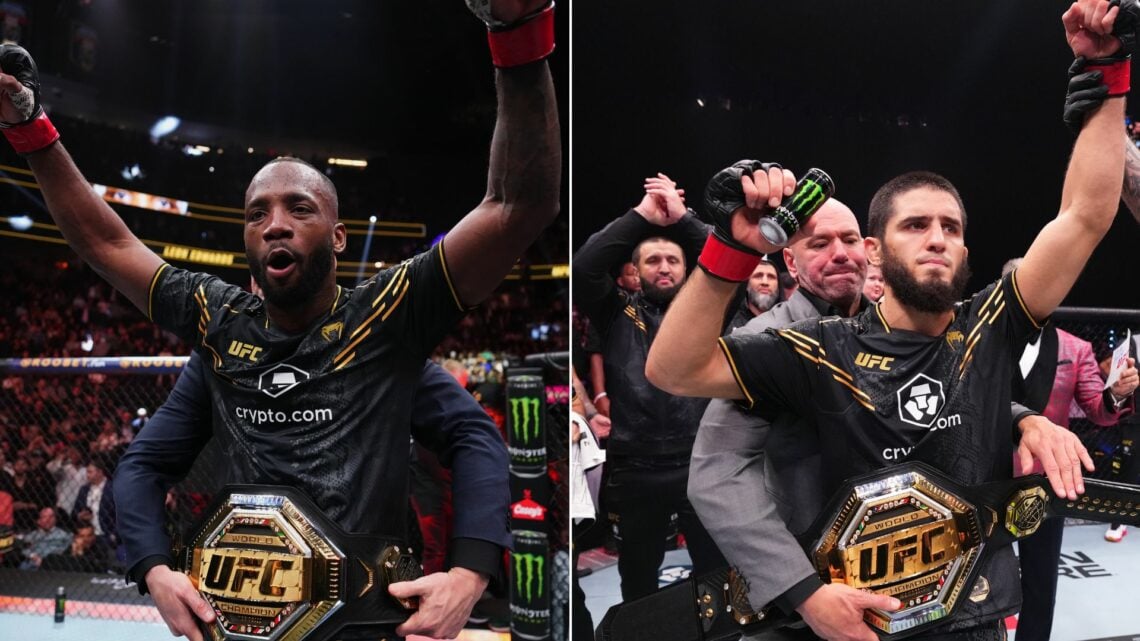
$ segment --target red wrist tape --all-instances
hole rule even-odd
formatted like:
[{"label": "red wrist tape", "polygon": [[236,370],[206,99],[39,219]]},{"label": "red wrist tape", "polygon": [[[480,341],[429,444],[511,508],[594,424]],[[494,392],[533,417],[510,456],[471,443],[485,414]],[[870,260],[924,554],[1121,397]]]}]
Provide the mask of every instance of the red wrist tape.
[{"label": "red wrist tape", "polygon": [[45,113],[41,112],[37,117],[26,123],[16,126],[5,128],[1,130],[15,151],[21,154],[28,154],[45,148],[59,139],[60,135]]},{"label": "red wrist tape", "polygon": [[730,246],[711,233],[708,237],[698,261],[699,265],[710,274],[721,279],[732,282],[743,282],[749,279],[758,264],[762,260],[762,256],[740,250]]},{"label": "red wrist tape", "polygon": [[551,5],[531,19],[516,27],[505,31],[488,31],[488,38],[493,64],[498,67],[513,67],[540,60],[548,56],[554,50],[554,9]]},{"label": "red wrist tape", "polygon": [[1100,70],[1103,75],[1103,82],[1108,88],[1108,96],[1117,96],[1129,94],[1130,89],[1130,58],[1107,64],[1088,64],[1085,71]]}]

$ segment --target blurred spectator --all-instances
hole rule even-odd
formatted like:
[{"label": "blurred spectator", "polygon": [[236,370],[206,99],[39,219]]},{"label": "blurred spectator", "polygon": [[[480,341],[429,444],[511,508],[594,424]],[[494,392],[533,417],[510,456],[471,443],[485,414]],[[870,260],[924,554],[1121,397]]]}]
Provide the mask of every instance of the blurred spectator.
[{"label": "blurred spectator", "polygon": [[103,537],[109,537],[114,530],[113,521],[112,493],[108,481],[108,471],[105,463],[94,460],[86,466],[87,483],[80,488],[71,513],[76,525],[76,531],[87,524],[93,527],[96,535]]},{"label": "blurred spectator", "polygon": [[81,525],[77,529],[70,545],[65,551],[44,557],[40,565],[41,570],[58,570],[79,572],[102,573],[110,570],[110,558],[106,547],[98,539],[92,526],[88,525]]},{"label": "blurred spectator", "polygon": [[39,569],[44,558],[50,555],[64,553],[71,544],[73,538],[71,534],[58,527],[55,509],[51,507],[44,507],[40,512],[36,524],[36,528],[30,532],[19,537],[22,544],[21,552],[23,559],[20,565],[20,569]]},{"label": "blurred spectator", "polygon": [[615,279],[618,286],[630,293],[641,291],[641,280],[636,266],[631,262],[627,262],[621,266],[619,276]]},{"label": "blurred spectator", "polygon": [[51,496],[51,483],[40,470],[32,470],[27,457],[20,455],[13,462],[13,475],[0,475],[0,490],[8,493],[13,501],[13,526],[18,533],[30,530],[35,526],[41,502],[46,503],[45,498]]},{"label": "blurred spectator", "polygon": [[70,523],[70,513],[75,504],[80,488],[87,483],[87,472],[79,451],[74,445],[65,445],[61,443],[56,456],[46,464],[47,471],[52,475],[56,482],[55,488],[56,506],[60,509]]},{"label": "blurred spectator", "polygon": [[879,266],[868,264],[867,269],[867,276],[864,282],[863,294],[871,301],[875,302],[879,301],[885,292],[883,276]]},{"label": "blurred spectator", "polygon": [[782,294],[782,300],[789,300],[792,295],[795,292],[798,285],[794,277],[789,272],[781,272],[779,276],[780,287]]}]

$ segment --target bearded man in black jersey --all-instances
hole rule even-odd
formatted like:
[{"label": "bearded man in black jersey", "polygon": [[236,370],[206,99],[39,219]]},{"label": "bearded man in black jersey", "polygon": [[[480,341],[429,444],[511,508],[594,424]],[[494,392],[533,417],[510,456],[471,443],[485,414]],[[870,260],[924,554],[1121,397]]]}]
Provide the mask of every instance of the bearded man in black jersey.
[{"label": "bearded man in black jersey", "polygon": [[[825,492],[837,489],[841,480],[906,459],[928,463],[966,485],[1011,477],[1010,394],[1008,385],[992,385],[1008,379],[1014,353],[1020,353],[1026,337],[1064,298],[1096,245],[1111,226],[1120,196],[1124,156],[1119,140],[1128,65],[1123,59],[1104,74],[1111,96],[1084,122],[1066,174],[1059,215],[1040,231],[1020,268],[967,299],[959,301],[967,278],[966,211],[956,190],[946,179],[926,172],[906,174],[886,183],[871,202],[866,246],[869,262],[882,266],[887,290],[882,302],[853,318],[812,320],[763,334],[719,338],[718,318],[745,272],[746,257],[777,250],[761,237],[756,221],[793,191],[795,176],[778,166],[757,163],[740,177],[740,196],[729,211],[711,211],[714,227],[696,271],[669,310],[647,360],[647,376],[654,384],[673,394],[737,399],[762,414],[785,410],[813,418],[819,426]],[[941,638],[1003,638],[1003,618],[1019,609],[1016,559],[1007,545],[981,567],[990,589],[965,602],[954,620],[930,631]],[[864,608],[899,609],[895,598],[822,582],[795,607],[815,634],[826,639],[876,640],[874,632],[862,622]],[[1039,424],[1022,430],[1019,450],[1042,462],[1057,495],[1073,499],[1083,491],[1080,466],[1092,469],[1091,460],[1075,436],[1060,427]],[[1100,59],[1117,53],[1121,42],[1111,34],[1117,10],[1104,0],[1081,0],[1062,17],[1074,55]]]},{"label": "bearded man in black jersey", "polygon": [[[553,50],[553,7],[548,0],[471,0],[470,7],[488,26],[499,108],[491,148],[486,196],[477,206],[429,250],[347,291],[336,284],[332,256],[345,248],[346,230],[338,218],[337,192],[323,173],[293,158],[270,162],[254,176],[245,194],[245,244],[253,275],[265,294],[265,300],[217,278],[172,267],[145,246],[81,175],[40,105],[38,71],[29,53],[16,45],[0,45],[0,128],[17,152],[24,154],[43,192],[50,213],[73,250],[147,316],[196,347],[206,365],[214,428],[225,455],[220,465],[231,483],[285,485],[302,491],[340,530],[367,535],[365,541],[402,539],[407,501],[408,449],[412,397],[426,356],[464,311],[486,298],[558,213],[561,154],[556,100],[546,58]],[[419,599],[416,613],[388,612],[396,601],[377,597],[371,616],[384,627],[365,631],[371,638],[414,633],[454,637],[488,582],[487,575],[457,566],[446,572],[384,586],[394,599]],[[213,614],[185,575],[158,566],[149,572],[146,581],[165,620],[192,608],[199,619],[212,620]],[[170,626],[173,632],[199,638],[197,629]]]}]

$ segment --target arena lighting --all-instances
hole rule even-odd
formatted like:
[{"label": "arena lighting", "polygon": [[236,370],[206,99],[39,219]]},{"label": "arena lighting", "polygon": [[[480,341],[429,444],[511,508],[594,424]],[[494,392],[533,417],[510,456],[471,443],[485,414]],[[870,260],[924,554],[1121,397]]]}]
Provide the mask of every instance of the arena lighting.
[{"label": "arena lighting", "polygon": [[[370,249],[373,237],[377,216],[373,215],[369,217],[369,223],[362,255],[362,259],[358,269],[356,284],[359,285],[364,280],[364,269]],[[330,158],[330,163],[333,161]]]},{"label": "arena lighting", "polygon": [[210,147],[203,145],[185,145],[182,150],[185,155],[192,156],[201,156],[211,151]]},{"label": "arena lighting", "polygon": [[367,160],[337,158],[333,158],[329,158],[328,163],[330,165],[361,168],[367,168]]},{"label": "arena lighting", "polygon": [[33,226],[33,221],[31,217],[27,215],[20,215],[16,216],[12,216],[8,218],[9,225],[14,229],[18,231],[25,231],[29,229]]},{"label": "arena lighting", "polygon": [[150,134],[152,142],[156,142],[163,137],[175,131],[180,126],[181,122],[179,118],[175,116],[164,116],[155,122],[150,130]]},{"label": "arena lighting", "polygon": [[130,181],[144,177],[145,175],[142,171],[138,163],[129,166],[125,166],[120,173],[124,180]]}]

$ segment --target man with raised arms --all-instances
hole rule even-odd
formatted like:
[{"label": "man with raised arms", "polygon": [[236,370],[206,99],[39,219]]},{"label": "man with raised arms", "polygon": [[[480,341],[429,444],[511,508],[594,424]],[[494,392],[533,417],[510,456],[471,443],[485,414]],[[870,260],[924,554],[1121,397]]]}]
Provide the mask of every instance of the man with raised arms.
[{"label": "man with raised arms", "polygon": [[[713,214],[714,228],[695,272],[669,311],[649,355],[646,374],[654,384],[674,394],[737,399],[762,414],[789,411],[813,418],[819,427],[824,492],[835,490],[843,479],[904,460],[927,462],[965,485],[1011,477],[1010,388],[991,381],[1008,381],[1014,353],[1020,353],[1026,337],[1060,303],[1112,222],[1120,196],[1124,159],[1119,137],[1128,77],[1127,60],[1119,56],[1103,66],[1110,96],[1083,124],[1066,174],[1059,215],[1042,228],[1019,269],[965,300],[960,300],[969,275],[965,242],[966,212],[955,187],[940,176],[926,172],[907,173],[884,184],[871,201],[866,249],[869,261],[883,269],[887,291],[882,302],[853,318],[810,320],[782,330],[718,340],[718,317],[758,256],[778,249],[761,238],[755,221],[793,190],[792,172],[760,163],[740,177],[738,198]],[[861,622],[864,608],[898,609],[897,599],[817,580],[794,606],[818,636],[828,639],[876,639],[873,632]],[[993,555],[981,571],[989,590],[961,606],[958,618],[936,631],[987,638],[1004,634],[1002,620],[1018,609],[1017,563],[1008,547]],[[1034,424],[1019,435],[1023,459],[1040,459],[1058,495],[1074,498],[1083,490],[1080,465],[1092,470],[1091,459],[1074,435],[1056,426]],[[1076,55],[1102,59],[1119,53],[1120,41],[1111,34],[1119,10],[1104,0],[1080,0],[1063,17],[1068,42]]]}]

